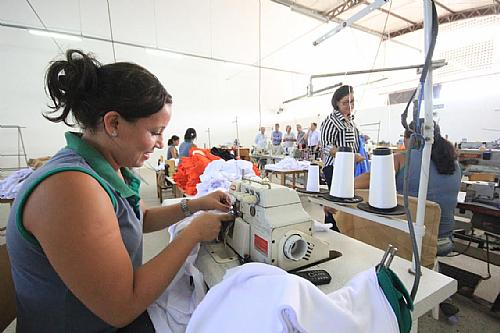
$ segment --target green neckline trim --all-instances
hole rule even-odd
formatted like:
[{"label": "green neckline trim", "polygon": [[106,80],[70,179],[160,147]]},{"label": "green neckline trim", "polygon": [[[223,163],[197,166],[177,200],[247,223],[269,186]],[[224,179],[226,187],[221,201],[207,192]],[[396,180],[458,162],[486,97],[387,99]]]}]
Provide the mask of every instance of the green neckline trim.
[{"label": "green neckline trim", "polygon": [[24,194],[20,199],[21,201],[17,207],[16,214],[16,223],[17,229],[20,233],[23,238],[31,243],[36,246],[40,246],[38,240],[27,230],[25,228],[23,224],[23,212],[24,206],[29,197],[36,187],[44,180],[50,176],[60,172],[71,171],[77,171],[85,173],[97,180],[107,193],[111,200],[116,212],[117,206],[117,201],[113,192],[109,185],[104,182],[103,179],[89,170],[82,167],[62,167],[60,168],[53,169],[39,176],[28,188]]},{"label": "green neckline trim", "polygon": [[127,183],[118,176],[116,172],[106,160],[100,152],[80,138],[82,134],[73,132],[66,132],[65,136],[67,143],[67,148],[74,150],[85,159],[85,160],[99,176],[106,180],[123,198],[134,197],[135,201],[139,201],[140,199],[139,193],[140,181],[128,168],[121,168],[122,175],[126,179]]},{"label": "green neckline trim", "polygon": [[387,299],[397,319],[400,332],[403,333],[409,333],[411,329],[412,323],[411,312],[414,308],[413,302],[406,288],[396,274],[386,267],[381,267],[380,271],[376,272],[378,283]]}]

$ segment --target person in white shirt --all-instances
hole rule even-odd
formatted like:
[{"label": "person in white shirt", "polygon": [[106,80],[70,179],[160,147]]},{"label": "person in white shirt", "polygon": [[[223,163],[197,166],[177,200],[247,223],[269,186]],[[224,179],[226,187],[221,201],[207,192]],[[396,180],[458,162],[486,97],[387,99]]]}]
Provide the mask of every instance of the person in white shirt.
[{"label": "person in white shirt", "polygon": [[284,146],[286,151],[289,152],[292,147],[294,147],[294,143],[296,142],[296,138],[295,133],[291,132],[291,127],[292,126],[288,125],[286,127],[286,132],[283,137]]},{"label": "person in white shirt", "polygon": [[317,129],[317,124],[312,122],[309,130],[307,134],[307,145],[309,149],[314,154],[316,160],[318,157],[319,150],[320,134],[318,130]]},{"label": "person in white shirt", "polygon": [[[268,139],[267,141],[267,136],[265,134],[265,127],[260,127],[260,133],[257,134],[255,140],[255,149],[257,150],[257,154],[262,154],[267,149]],[[266,159],[262,158],[258,158],[258,165],[261,170],[263,170],[265,166],[266,162]]]},{"label": "person in white shirt", "polygon": [[257,149],[259,149],[263,150],[267,148],[267,137],[265,134],[265,127],[260,127],[260,133],[258,133],[255,139],[255,145]]}]

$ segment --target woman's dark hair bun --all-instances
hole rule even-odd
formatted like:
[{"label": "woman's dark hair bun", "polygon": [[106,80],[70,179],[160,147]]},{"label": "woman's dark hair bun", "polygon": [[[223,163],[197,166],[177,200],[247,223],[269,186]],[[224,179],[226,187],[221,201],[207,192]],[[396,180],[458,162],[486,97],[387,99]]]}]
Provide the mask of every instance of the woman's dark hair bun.
[{"label": "woman's dark hair bun", "polygon": [[[121,62],[102,65],[91,55],[79,50],[70,49],[66,53],[66,59],[52,62],[46,74],[46,90],[52,101],[51,110],[43,116],[53,122],[63,122],[71,127],[78,123],[82,128],[96,129],[107,112],[112,111],[116,112],[127,121],[132,121],[149,116],[161,110],[166,104],[172,104],[172,97],[165,89],[157,77],[144,68],[136,64],[125,62]],[[73,122],[68,121],[71,112]]]},{"label": "woman's dark hair bun", "polygon": [[184,138],[184,140],[194,140],[197,136],[196,130],[193,128],[188,128],[185,133]]},{"label": "woman's dark hair bun", "polygon": [[[52,117],[47,115],[43,115],[48,119],[55,122],[63,122],[71,127],[76,124],[68,122],[68,115],[72,109],[74,117],[78,119],[83,116],[83,113],[92,112],[92,110],[88,110],[91,104],[85,102],[94,95],[98,87],[98,76],[97,72],[101,64],[94,58],[90,54],[88,55],[79,50],[68,50],[66,53],[66,60],[54,61],[50,66],[46,74],[46,89],[53,103],[50,107],[53,111],[49,113],[62,109],[62,114]],[[81,115],[76,113],[82,113]]]}]

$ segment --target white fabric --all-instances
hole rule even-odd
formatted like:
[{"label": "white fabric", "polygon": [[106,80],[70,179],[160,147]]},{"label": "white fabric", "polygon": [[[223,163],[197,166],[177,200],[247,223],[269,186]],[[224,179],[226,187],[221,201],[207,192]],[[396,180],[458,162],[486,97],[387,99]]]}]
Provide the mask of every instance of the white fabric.
[{"label": "white fabric", "polygon": [[[192,251],[179,271],[169,286],[157,300],[151,305],[147,309],[149,315],[157,333],[170,333],[185,332],[188,323],[196,307],[202,300],[206,293],[206,289],[202,273],[197,269],[194,265],[200,247],[199,243]],[[172,241],[177,234],[185,228],[197,214],[194,215],[179,222],[169,228],[170,238]]]},{"label": "white fabric", "polygon": [[315,220],[313,226],[314,233],[315,232],[325,232],[331,229],[332,226],[333,228],[333,223],[322,223]]},{"label": "white fabric", "polygon": [[266,149],[267,147],[267,138],[265,134],[259,133],[258,133],[255,139],[255,144],[257,148],[262,149]]},{"label": "white fabric", "polygon": [[4,179],[0,180],[0,199],[15,199],[16,196],[25,179],[34,171],[30,168],[25,168],[17,171],[13,173]]},{"label": "white fabric", "polygon": [[357,275],[347,283],[345,287],[327,296],[310,282],[291,274],[275,266],[259,263],[249,263],[227,271],[222,282],[212,288],[194,312],[186,331],[195,333],[208,332],[234,332],[243,333],[248,332],[271,333],[284,332],[303,333],[307,332],[390,333],[399,331],[396,317],[378,284],[374,267]]},{"label": "white fabric", "polygon": [[307,170],[311,162],[307,161],[299,161],[291,157],[287,156],[276,164],[267,164],[265,167],[266,170],[277,171],[302,170]]},{"label": "white fabric", "polygon": [[315,146],[319,145],[320,136],[320,132],[318,130],[314,130],[314,131],[308,133],[308,137],[307,138],[308,142],[308,146]]},{"label": "white fabric", "polygon": [[244,176],[246,178],[252,178],[257,176],[253,170],[253,165],[251,162],[243,160],[231,160],[227,161],[221,160],[214,160],[208,164],[200,178],[200,183],[196,185],[197,191],[197,196],[202,196],[216,190],[228,191],[232,181],[240,179]]}]

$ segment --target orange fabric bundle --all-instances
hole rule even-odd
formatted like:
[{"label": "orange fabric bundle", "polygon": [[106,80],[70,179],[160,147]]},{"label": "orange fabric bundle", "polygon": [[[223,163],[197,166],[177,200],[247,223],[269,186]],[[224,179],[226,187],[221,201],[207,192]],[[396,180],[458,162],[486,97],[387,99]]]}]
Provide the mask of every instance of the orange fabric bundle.
[{"label": "orange fabric bundle", "polygon": [[190,148],[189,157],[183,157],[178,167],[177,172],[172,176],[178,187],[180,187],[187,195],[196,195],[197,191],[196,186],[200,181],[200,177],[209,163],[214,160],[220,159],[221,158],[210,153],[210,149]]}]

